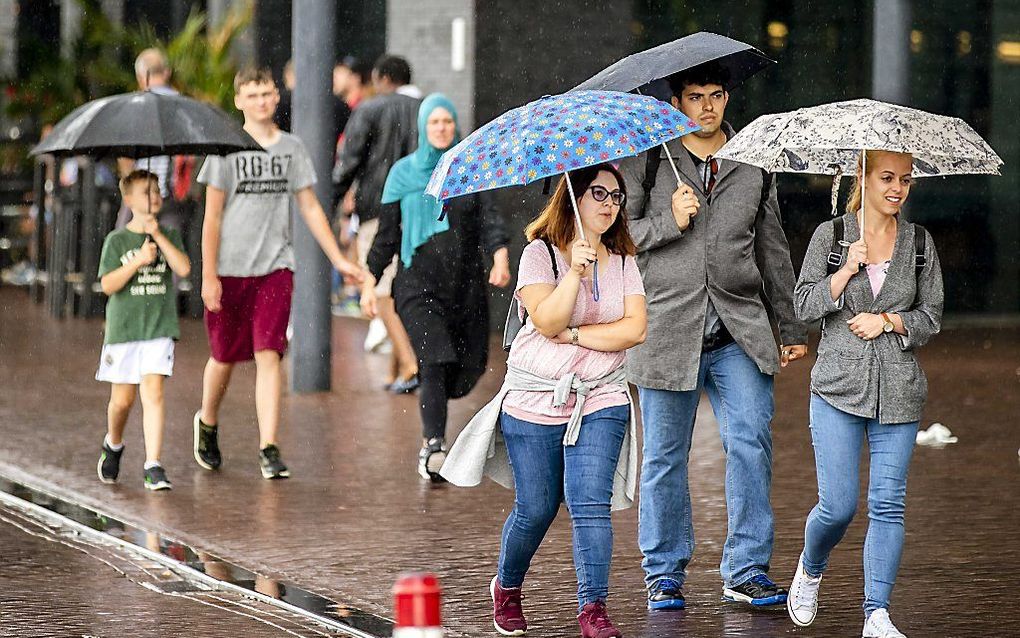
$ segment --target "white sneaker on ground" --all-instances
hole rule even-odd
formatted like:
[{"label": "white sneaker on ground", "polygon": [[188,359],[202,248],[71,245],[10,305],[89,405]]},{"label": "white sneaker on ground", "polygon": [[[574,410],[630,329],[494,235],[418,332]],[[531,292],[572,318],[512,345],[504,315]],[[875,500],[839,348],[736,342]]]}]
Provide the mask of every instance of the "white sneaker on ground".
[{"label": "white sneaker on ground", "polygon": [[384,324],[380,318],[376,317],[370,321],[369,328],[364,342],[363,347],[366,352],[374,352],[388,340],[388,335]]},{"label": "white sneaker on ground", "polygon": [[790,587],[787,599],[787,608],[790,618],[797,626],[806,627],[812,623],[817,613],[818,603],[818,591],[822,579],[821,575],[814,578],[808,575],[803,566],[803,561],[799,561],[796,573]]},{"label": "white sneaker on ground", "polygon": [[892,622],[886,609],[880,608],[871,613],[865,623],[862,634],[862,638],[906,638],[905,634],[899,631]]}]

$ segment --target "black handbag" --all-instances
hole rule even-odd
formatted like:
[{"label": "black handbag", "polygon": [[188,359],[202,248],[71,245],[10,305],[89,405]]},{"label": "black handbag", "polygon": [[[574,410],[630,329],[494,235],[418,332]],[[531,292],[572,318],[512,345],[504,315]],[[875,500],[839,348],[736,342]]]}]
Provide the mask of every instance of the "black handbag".
[{"label": "black handbag", "polygon": [[[522,328],[527,319],[527,311],[525,308],[523,314],[523,320],[521,317],[520,306],[516,294],[512,296],[503,332],[503,347],[504,351],[509,352],[513,342],[519,332]],[[548,251],[554,276],[554,280],[558,281],[558,267],[553,247],[547,240],[543,239]]]}]

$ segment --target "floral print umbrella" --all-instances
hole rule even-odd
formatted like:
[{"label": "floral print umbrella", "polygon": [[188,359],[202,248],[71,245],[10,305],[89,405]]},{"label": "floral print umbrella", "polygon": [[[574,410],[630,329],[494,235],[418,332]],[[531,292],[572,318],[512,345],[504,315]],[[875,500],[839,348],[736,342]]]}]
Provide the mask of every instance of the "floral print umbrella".
[{"label": "floral print umbrella", "polygon": [[913,154],[913,176],[924,177],[963,174],[998,174],[1003,162],[990,146],[963,120],[869,99],[859,99],[799,109],[791,112],[761,116],[732,138],[714,157],[752,164],[770,172],[790,172],[834,175],[832,206],[835,214],[839,180],[843,174],[855,175],[862,150],[883,150]]},{"label": "floral print umbrella", "polygon": [[547,96],[507,112],[472,133],[445,154],[433,173],[425,192],[441,200],[495,188],[527,184],[549,176],[606,162],[615,162],[699,129],[698,125],[673,107],[652,97],[612,91],[576,91],[556,96]]}]

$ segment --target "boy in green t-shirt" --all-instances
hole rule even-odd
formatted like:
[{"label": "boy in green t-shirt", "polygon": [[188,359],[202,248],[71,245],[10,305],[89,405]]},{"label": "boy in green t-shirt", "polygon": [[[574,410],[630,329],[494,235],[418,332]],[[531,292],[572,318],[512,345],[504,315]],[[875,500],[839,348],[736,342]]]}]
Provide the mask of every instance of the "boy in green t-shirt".
[{"label": "boy in green t-shirt", "polygon": [[105,483],[114,483],[118,476],[123,446],[122,437],[127,419],[139,389],[143,408],[143,429],[145,446],[144,485],[149,490],[171,489],[171,484],[159,462],[165,417],[163,381],[172,374],[175,340],[179,338],[177,306],[172,276],[187,277],[191,266],[177,230],[161,228],[155,219],[163,202],[156,175],[144,170],[134,170],[120,180],[120,188],[124,203],[132,211],[132,218],[126,226],[107,235],[102,249],[99,272],[103,292],[107,295],[105,338],[96,379],[112,383],[108,415],[108,429],[97,468],[99,479]]}]

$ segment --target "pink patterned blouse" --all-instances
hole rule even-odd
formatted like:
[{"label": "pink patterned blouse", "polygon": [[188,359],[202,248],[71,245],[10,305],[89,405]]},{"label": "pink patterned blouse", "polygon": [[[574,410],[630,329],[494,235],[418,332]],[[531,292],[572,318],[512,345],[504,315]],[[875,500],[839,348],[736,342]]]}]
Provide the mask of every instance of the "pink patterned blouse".
[{"label": "pink patterned blouse", "polygon": [[[627,351],[602,352],[568,344],[558,344],[541,335],[528,318],[512,344],[508,363],[548,379],[558,379],[573,371],[583,382],[600,378],[624,365]],[[645,295],[636,260],[630,256],[623,259],[618,255],[611,255],[608,263],[598,262],[600,299],[597,303],[592,297],[592,278],[583,278],[570,326],[579,326],[618,321],[624,314],[624,297],[630,295]],[[568,421],[576,399],[572,393],[565,406],[553,407],[553,392],[510,391],[504,400],[503,410],[515,418],[544,425],[561,425]],[[520,264],[515,294],[523,315],[524,305],[520,297],[520,288],[537,283],[556,284],[547,247],[542,240],[535,240],[525,247]],[[595,388],[587,397],[584,407],[584,416],[602,409],[629,404],[628,396],[616,387]],[[570,268],[558,250],[553,250],[561,279]]]}]

